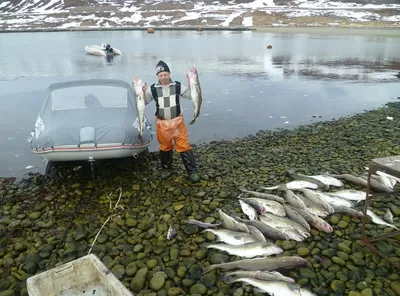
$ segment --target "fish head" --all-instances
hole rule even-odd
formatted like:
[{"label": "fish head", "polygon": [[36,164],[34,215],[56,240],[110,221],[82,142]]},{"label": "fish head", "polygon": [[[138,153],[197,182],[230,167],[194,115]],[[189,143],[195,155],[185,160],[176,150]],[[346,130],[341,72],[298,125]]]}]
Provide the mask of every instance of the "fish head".
[{"label": "fish head", "polygon": [[333,232],[333,229],[331,225],[325,222],[326,223],[323,223],[322,227],[325,231],[329,233]]}]

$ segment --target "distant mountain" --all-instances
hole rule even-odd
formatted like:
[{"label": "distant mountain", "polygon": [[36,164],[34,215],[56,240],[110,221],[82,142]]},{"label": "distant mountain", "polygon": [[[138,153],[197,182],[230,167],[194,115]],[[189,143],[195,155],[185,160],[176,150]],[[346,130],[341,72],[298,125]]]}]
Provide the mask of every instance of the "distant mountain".
[{"label": "distant mountain", "polygon": [[344,0],[338,1],[316,0],[212,0],[195,1],[117,0],[0,0],[0,30],[62,29],[112,28],[131,27],[184,27],[188,26],[205,27],[256,27],[279,26],[370,26],[400,27],[400,0]]}]

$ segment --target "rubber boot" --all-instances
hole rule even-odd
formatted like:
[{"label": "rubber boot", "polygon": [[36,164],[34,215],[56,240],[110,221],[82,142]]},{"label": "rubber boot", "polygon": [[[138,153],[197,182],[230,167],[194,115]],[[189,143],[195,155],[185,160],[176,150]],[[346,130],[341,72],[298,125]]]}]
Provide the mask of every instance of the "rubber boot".
[{"label": "rubber boot", "polygon": [[183,152],[180,153],[181,155],[182,160],[191,181],[193,182],[197,182],[201,179],[200,178],[197,174],[195,157],[193,151],[191,150]]},{"label": "rubber boot", "polygon": [[164,180],[168,178],[172,175],[172,171],[173,155],[173,150],[169,150],[171,151],[160,151],[160,155],[162,170],[160,178]]}]

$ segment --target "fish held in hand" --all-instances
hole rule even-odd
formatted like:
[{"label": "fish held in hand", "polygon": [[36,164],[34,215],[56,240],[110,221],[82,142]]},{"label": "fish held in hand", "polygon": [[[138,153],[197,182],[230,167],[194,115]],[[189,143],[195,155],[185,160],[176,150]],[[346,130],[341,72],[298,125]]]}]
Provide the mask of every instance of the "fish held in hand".
[{"label": "fish held in hand", "polygon": [[194,115],[192,119],[189,124],[194,124],[196,120],[200,114],[200,112],[202,101],[202,95],[198,74],[197,70],[194,66],[187,71],[187,76],[189,81],[189,85],[191,94],[191,98],[193,103],[194,109]]},{"label": "fish held in hand", "polygon": [[139,132],[142,143],[143,143],[143,138],[144,124],[145,112],[144,114],[145,108],[146,94],[143,90],[143,87],[146,85],[145,82],[138,77],[133,77],[132,82],[132,87],[135,93],[135,100],[136,108],[138,113],[139,127]]}]

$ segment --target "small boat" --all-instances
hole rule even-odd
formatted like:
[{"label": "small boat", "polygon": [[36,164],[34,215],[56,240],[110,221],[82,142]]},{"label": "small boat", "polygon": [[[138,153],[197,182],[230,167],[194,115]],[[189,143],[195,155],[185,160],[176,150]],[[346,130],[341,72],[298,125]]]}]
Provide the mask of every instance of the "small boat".
[{"label": "small boat", "polygon": [[111,47],[109,44],[102,44],[100,45],[88,45],[85,47],[85,51],[90,54],[95,55],[103,56],[112,55],[122,55],[122,53],[119,49]]},{"label": "small boat", "polygon": [[144,121],[143,138],[139,132],[139,121],[135,103],[135,95],[130,84],[122,80],[106,79],[91,79],[56,83],[49,86],[33,130],[30,135],[29,140],[33,153],[37,154],[44,160],[55,162],[62,161],[74,161],[136,157],[142,152],[146,152],[153,139],[152,126],[144,115]]}]

